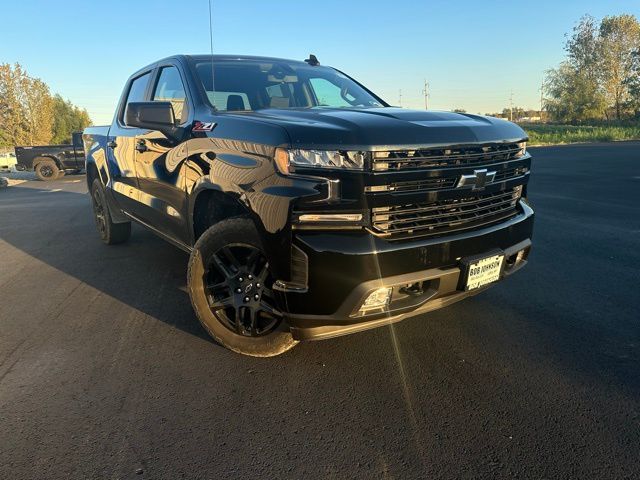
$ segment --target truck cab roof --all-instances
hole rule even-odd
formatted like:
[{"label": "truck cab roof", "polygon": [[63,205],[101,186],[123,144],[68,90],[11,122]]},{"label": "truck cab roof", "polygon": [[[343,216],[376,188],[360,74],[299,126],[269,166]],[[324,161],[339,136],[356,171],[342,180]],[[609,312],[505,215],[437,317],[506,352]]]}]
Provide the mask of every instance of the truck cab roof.
[{"label": "truck cab roof", "polygon": [[174,61],[189,63],[208,61],[213,59],[214,62],[231,61],[258,61],[268,63],[284,63],[306,65],[305,61],[273,57],[230,54],[176,54],[158,60],[141,68],[130,76],[134,77],[157,66],[157,65],[167,63]]}]

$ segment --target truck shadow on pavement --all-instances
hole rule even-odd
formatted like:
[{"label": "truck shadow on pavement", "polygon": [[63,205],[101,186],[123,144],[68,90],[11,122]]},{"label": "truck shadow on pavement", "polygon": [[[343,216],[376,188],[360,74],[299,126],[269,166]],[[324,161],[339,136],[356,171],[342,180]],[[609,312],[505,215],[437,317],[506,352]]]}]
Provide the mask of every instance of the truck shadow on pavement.
[{"label": "truck shadow on pavement", "polygon": [[66,186],[61,182],[52,183],[37,189],[31,183],[13,187],[8,191],[0,193],[0,201],[3,207],[0,211],[0,239],[29,255],[64,273],[73,277],[124,304],[180,330],[213,343],[193,313],[186,285],[187,254],[170,245],[142,227],[133,224],[131,240],[121,245],[107,246],[100,241],[93,222],[89,196],[85,193],[60,190],[58,186]]}]

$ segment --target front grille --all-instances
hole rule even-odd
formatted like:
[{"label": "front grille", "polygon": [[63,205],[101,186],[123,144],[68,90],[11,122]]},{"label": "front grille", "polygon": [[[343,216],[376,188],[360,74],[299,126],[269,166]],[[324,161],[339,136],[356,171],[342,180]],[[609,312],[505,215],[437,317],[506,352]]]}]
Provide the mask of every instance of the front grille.
[{"label": "front grille", "polygon": [[440,177],[424,179],[415,181],[393,182],[387,185],[371,186],[365,187],[365,191],[374,193],[379,192],[396,192],[400,193],[416,191],[438,190],[454,188],[458,180],[459,175],[451,177]]},{"label": "front grille", "polygon": [[501,170],[497,172],[493,183],[505,181],[514,179],[524,176],[528,171],[528,167],[515,167]]},{"label": "front grille", "polygon": [[428,148],[421,149],[373,152],[373,167],[375,171],[394,171],[419,168],[440,168],[464,166],[487,165],[517,159],[524,155],[524,149],[517,143],[496,143],[468,146]]},{"label": "front grille", "polygon": [[417,203],[373,208],[371,213],[373,230],[379,234],[393,238],[401,238],[436,235],[485,226],[505,220],[517,214],[518,210],[517,204],[522,192],[522,185],[509,190],[475,196],[467,196],[462,198],[450,199],[427,203]]},{"label": "front grille", "polygon": [[[403,193],[429,191],[452,189],[456,187],[460,178],[460,173],[456,171],[455,173],[448,173],[445,171],[446,176],[411,181],[397,182],[392,182],[386,185],[365,186],[366,193]],[[491,183],[496,183],[514,180],[522,177],[528,173],[528,167],[519,166],[498,170],[495,177]]]}]

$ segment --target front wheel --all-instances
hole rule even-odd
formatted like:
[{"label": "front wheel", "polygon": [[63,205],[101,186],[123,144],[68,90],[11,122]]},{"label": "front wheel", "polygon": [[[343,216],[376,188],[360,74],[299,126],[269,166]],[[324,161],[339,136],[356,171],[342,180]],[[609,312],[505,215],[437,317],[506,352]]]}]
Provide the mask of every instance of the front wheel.
[{"label": "front wheel", "polygon": [[244,218],[232,218],[210,227],[198,240],[191,254],[188,271],[188,285],[191,301],[198,319],[215,341],[238,353],[259,357],[267,357],[279,355],[294,347],[296,343],[287,327],[272,290],[274,280],[270,272],[269,263],[261,247],[259,236],[251,220]]}]

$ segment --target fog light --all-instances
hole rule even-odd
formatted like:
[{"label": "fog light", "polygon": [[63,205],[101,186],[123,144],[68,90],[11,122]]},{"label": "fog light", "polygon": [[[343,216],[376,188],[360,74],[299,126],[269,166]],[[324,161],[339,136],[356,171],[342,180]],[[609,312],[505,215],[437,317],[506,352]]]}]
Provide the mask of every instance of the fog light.
[{"label": "fog light", "polygon": [[392,291],[392,287],[383,287],[377,289],[373,291],[368,295],[360,308],[360,311],[364,311],[379,308],[385,307],[389,302],[391,297]]},{"label": "fog light", "polygon": [[515,263],[517,264],[521,262],[526,259],[527,254],[527,250],[525,249],[521,249],[517,254],[516,261]]},{"label": "fog light", "polygon": [[512,198],[515,200],[519,200],[520,199],[522,195],[523,187],[522,185],[517,185],[513,190]]}]

